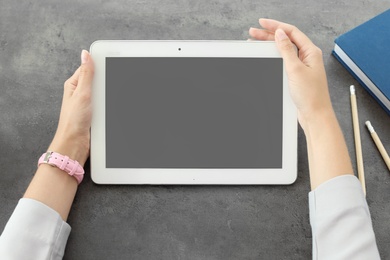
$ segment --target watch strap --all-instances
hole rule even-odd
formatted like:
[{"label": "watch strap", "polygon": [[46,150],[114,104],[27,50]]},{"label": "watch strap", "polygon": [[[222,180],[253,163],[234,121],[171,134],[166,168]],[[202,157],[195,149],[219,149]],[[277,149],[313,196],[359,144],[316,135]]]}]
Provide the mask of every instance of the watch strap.
[{"label": "watch strap", "polygon": [[79,185],[83,179],[84,175],[84,170],[82,166],[80,165],[78,161],[70,159],[68,156],[65,156],[55,152],[49,151],[45,153],[39,158],[38,165],[38,166],[43,163],[58,167],[60,169],[66,172],[70,175],[76,178],[76,179]]}]

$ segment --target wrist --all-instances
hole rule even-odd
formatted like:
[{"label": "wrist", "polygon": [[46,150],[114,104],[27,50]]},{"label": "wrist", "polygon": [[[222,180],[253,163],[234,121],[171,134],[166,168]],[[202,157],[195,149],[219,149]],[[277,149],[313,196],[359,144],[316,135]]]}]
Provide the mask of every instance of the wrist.
[{"label": "wrist", "polygon": [[71,159],[77,161],[83,167],[89,155],[89,144],[88,140],[87,142],[75,139],[69,140],[62,139],[55,136],[53,140],[48,149],[50,151],[56,152],[67,156]]},{"label": "wrist", "polygon": [[324,126],[337,121],[334,111],[331,105],[328,106],[323,108],[323,109],[315,111],[305,112],[298,111],[298,119],[301,126],[305,133],[307,133],[311,129],[324,127]]}]

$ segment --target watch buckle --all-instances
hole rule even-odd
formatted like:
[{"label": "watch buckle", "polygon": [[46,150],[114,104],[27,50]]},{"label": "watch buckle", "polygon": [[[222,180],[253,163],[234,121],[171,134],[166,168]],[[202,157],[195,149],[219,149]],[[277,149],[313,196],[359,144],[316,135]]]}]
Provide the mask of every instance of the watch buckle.
[{"label": "watch buckle", "polygon": [[49,161],[50,157],[51,159],[51,154],[54,152],[51,151],[47,151],[47,152],[43,160],[44,163],[50,164]]}]

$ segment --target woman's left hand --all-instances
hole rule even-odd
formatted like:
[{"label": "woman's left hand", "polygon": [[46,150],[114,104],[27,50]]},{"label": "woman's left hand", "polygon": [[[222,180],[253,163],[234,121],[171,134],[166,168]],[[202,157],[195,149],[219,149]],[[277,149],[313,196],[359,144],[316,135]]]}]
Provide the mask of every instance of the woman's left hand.
[{"label": "woman's left hand", "polygon": [[94,73],[94,66],[92,58],[88,52],[83,50],[81,54],[81,65],[69,79],[64,83],[64,92],[58,128],[51,144],[48,150],[68,156],[71,160],[76,160],[83,166],[89,155],[90,145],[90,131],[92,114],[91,93],[92,82]]}]

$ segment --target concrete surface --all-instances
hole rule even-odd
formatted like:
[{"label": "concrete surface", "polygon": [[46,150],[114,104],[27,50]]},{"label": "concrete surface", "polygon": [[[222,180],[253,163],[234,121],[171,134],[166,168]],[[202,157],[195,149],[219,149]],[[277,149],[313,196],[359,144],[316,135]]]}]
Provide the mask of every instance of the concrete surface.
[{"label": "concrete surface", "polygon": [[[249,26],[257,26],[257,19],[261,17],[275,18],[297,25],[323,50],[332,100],[355,165],[353,138],[350,112],[349,85],[356,84],[357,92],[367,186],[367,199],[371,212],[379,249],[383,259],[390,259],[390,227],[389,223],[390,201],[390,175],[367,131],[362,125],[365,120],[370,119],[386,147],[390,150],[390,118],[331,55],[334,38],[390,7],[390,2],[369,0],[289,1],[276,0],[266,1],[241,0],[213,1],[136,0],[128,1],[23,1],[1,0],[0,7],[0,230],[4,227],[18,200],[23,194],[35,171],[37,158],[45,151],[55,131],[60,109],[63,83],[79,65],[80,50],[88,48],[93,41],[101,39],[247,39]],[[72,228],[64,259],[311,259],[311,232],[308,215],[309,176],[304,134],[299,130],[299,177],[295,184],[288,186],[233,187],[213,186],[152,186],[97,186],[91,182],[87,167],[87,175],[78,192],[68,221]]]}]

